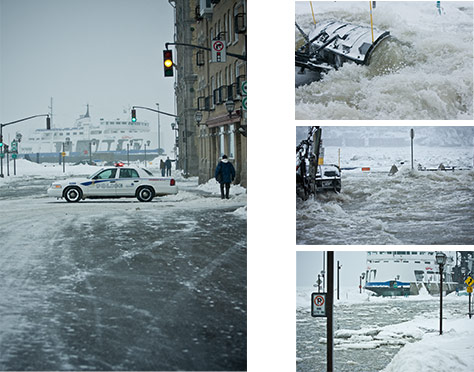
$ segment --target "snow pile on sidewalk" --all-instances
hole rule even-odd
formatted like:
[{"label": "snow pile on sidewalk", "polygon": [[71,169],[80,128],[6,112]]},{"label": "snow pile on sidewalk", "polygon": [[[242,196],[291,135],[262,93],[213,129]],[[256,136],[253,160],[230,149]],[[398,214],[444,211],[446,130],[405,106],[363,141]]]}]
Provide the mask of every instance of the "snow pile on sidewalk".
[{"label": "snow pile on sidewalk", "polygon": [[[211,193],[214,194],[220,194],[220,186],[214,178],[212,178],[206,183],[202,184],[198,186],[198,190]],[[243,186],[231,184],[230,193],[235,195],[246,194],[246,190]]]},{"label": "snow pile on sidewalk", "polygon": [[[474,367],[474,320],[467,318],[451,320],[449,319],[444,320],[443,325],[444,330],[443,335],[439,335],[437,331],[432,333],[425,333],[421,341],[405,345],[398,353],[387,367],[381,372],[423,372],[472,371]],[[437,325],[438,319],[430,319],[430,326],[437,330]]]}]

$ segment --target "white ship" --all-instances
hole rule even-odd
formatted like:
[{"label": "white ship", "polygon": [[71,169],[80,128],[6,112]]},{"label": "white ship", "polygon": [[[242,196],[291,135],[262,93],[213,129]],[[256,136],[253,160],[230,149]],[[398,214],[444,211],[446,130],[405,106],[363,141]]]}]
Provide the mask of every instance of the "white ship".
[{"label": "white ship", "polygon": [[[432,295],[439,294],[439,288],[440,278],[439,267],[435,259],[436,252],[420,251],[372,251],[367,253],[367,268],[365,274],[365,289],[369,290],[379,295],[386,296],[409,295],[417,295],[424,289]],[[448,293],[453,292],[459,284],[453,280],[453,269],[455,265],[455,252],[444,252],[447,256],[447,260],[443,272],[443,292]]]},{"label": "white ship", "polygon": [[86,113],[78,118],[73,126],[64,128],[38,129],[31,135],[26,138],[22,138],[19,150],[20,154],[39,154],[43,155],[60,153],[64,150],[69,155],[87,155],[90,150],[93,154],[104,152],[121,152],[127,150],[127,143],[129,151],[144,151],[145,144],[148,150],[157,149],[157,132],[151,132],[149,122],[141,121],[132,122],[130,118],[126,119],[107,120],[101,119],[97,122],[92,121],[89,112],[89,106],[88,104]]}]

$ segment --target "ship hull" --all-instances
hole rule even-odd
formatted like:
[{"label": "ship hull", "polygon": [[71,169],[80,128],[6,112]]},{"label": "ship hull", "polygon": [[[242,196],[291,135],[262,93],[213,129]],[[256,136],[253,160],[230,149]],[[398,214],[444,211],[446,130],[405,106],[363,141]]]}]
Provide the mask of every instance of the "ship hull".
[{"label": "ship hull", "polygon": [[[435,252],[425,251],[378,251],[376,252],[367,252],[367,267],[364,275],[365,283],[364,288],[379,296],[398,296],[417,295],[421,293],[428,293],[432,295],[436,295],[440,293],[440,287],[439,285],[441,277],[439,267],[435,261]],[[443,292],[450,293],[456,290],[459,285],[453,279],[454,257],[447,251],[447,260],[443,272]]]}]

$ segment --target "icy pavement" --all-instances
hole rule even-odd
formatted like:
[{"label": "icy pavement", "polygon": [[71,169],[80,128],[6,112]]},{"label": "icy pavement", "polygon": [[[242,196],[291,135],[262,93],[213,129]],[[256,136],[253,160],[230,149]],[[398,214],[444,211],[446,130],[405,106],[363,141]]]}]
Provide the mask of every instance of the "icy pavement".
[{"label": "icy pavement", "polygon": [[[237,187],[231,188],[231,200],[220,200],[218,185],[210,183],[207,187],[214,192],[198,190],[196,178],[183,178],[175,174],[180,192],[176,195],[158,198],[149,203],[141,203],[134,199],[92,200],[70,203],[46,196],[46,187],[55,179],[65,177],[54,166],[46,171],[29,171],[3,181],[0,185],[1,230],[0,281],[0,370],[246,370],[246,193]],[[86,168],[78,173],[93,173]]]},{"label": "icy pavement", "polygon": [[[474,320],[467,317],[468,297],[452,294],[445,297],[444,310],[443,335],[439,336],[439,298],[425,295],[407,297],[385,298],[370,297],[365,293],[360,294],[356,289],[342,291],[340,301],[335,300],[335,330],[334,334],[336,371],[345,372],[398,372],[402,371],[411,372],[425,371],[436,372],[444,372],[454,368],[460,371],[467,371],[474,361],[472,339],[474,335]],[[311,288],[299,288],[297,299],[297,371],[302,372],[311,371],[318,365],[325,365],[326,357],[326,318],[312,318],[310,314],[310,298]]]}]

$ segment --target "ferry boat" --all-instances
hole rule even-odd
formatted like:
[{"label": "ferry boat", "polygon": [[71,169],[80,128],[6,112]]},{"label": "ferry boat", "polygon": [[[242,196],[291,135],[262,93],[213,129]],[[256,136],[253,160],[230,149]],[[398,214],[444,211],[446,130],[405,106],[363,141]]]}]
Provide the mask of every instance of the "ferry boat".
[{"label": "ferry boat", "polygon": [[73,125],[69,127],[45,129],[36,129],[33,134],[27,137],[23,137],[20,145],[19,152],[24,155],[33,154],[38,154],[43,157],[50,155],[58,156],[57,153],[66,152],[68,156],[76,156],[92,154],[123,152],[128,150],[135,153],[143,151],[146,145],[147,151],[151,152],[152,148],[156,153],[157,133],[151,131],[149,123],[145,121],[140,121],[132,122],[130,118],[124,119],[109,120],[101,119],[97,122],[92,120],[89,111],[89,105],[87,105],[86,113],[78,118]]},{"label": "ferry boat", "polygon": [[[439,286],[440,278],[439,267],[436,263],[435,257],[436,253],[431,251],[369,251],[367,254],[367,266],[365,274],[365,284],[364,288],[380,296],[395,296],[418,295],[424,288],[430,294],[434,295],[439,294],[440,289]],[[459,284],[453,280],[453,271],[455,264],[455,252],[443,252],[447,255],[447,259],[443,272],[443,291],[447,294],[455,291]]]}]

